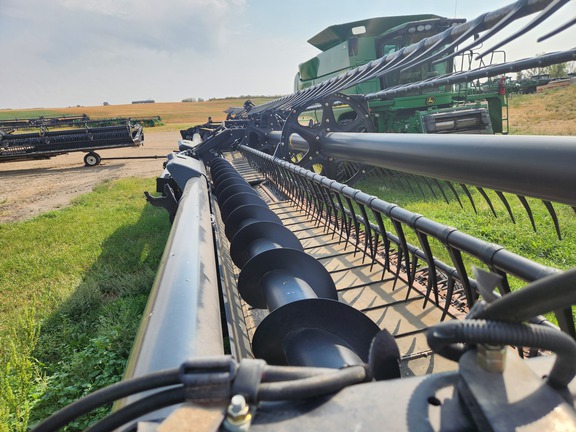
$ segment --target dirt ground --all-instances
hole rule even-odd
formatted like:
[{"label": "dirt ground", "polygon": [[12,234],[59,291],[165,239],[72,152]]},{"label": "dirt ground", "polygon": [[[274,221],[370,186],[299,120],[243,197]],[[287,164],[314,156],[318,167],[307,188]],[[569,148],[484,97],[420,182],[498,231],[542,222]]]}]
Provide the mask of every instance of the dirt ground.
[{"label": "dirt ground", "polygon": [[[177,143],[180,136],[179,132],[153,132],[145,134],[144,146],[102,150],[97,152],[103,159],[100,165],[93,167],[84,166],[83,158],[85,153],[77,152],[59,156],[46,160],[34,160],[0,163],[0,223],[26,220],[45,212],[67,206],[74,197],[91,191],[98,184],[105,180],[127,177],[153,177],[161,174],[165,155],[177,149]],[[107,157],[116,157],[155,156],[163,156],[157,159],[106,160]]]}]

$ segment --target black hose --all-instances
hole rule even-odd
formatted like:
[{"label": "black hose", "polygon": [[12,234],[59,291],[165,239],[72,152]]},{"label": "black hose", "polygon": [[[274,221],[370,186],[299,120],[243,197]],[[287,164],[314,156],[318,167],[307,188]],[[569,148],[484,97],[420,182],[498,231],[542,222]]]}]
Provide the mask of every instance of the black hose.
[{"label": "black hose", "polygon": [[263,372],[262,382],[274,382],[301,379],[324,374],[333,374],[335,370],[332,368],[306,367],[294,366],[282,366],[266,365]]},{"label": "black hose", "polygon": [[[329,394],[351,385],[367,380],[367,372],[363,366],[354,366],[339,370],[324,368],[265,366],[263,381],[273,381],[268,383],[260,383],[258,394],[259,399],[271,401],[303,399]],[[60,410],[34,428],[31,432],[49,432],[58,430],[77,418],[101,406],[132,394],[167,386],[180,384],[179,369],[171,369],[121,382],[102,389]],[[165,407],[174,405],[185,401],[185,389],[180,385],[148,396],[123,407],[91,426],[87,431],[92,432],[108,431],[127,424],[141,416]]]},{"label": "black hose", "polygon": [[108,432],[124,425],[144,415],[169,406],[184,402],[186,398],[185,394],[185,390],[183,386],[173,388],[155,393],[128,405],[109,415],[85,430],[85,432]]},{"label": "black hose", "polygon": [[548,383],[555,388],[565,388],[576,375],[576,342],[568,335],[560,331],[541,326],[529,324],[495,322],[482,320],[463,320],[441,323],[431,328],[427,334],[427,340],[430,347],[433,351],[451,360],[457,360],[464,351],[458,347],[457,343],[501,345],[508,345],[538,348],[554,352],[557,356],[553,367],[548,376]]},{"label": "black hose", "polygon": [[294,381],[288,381],[269,383],[261,383],[259,388],[258,395],[259,400],[274,401],[302,399],[314,397],[336,392],[350,385],[359,383],[365,381],[367,377],[367,372],[363,366],[354,366],[338,370],[330,374],[324,374],[301,379]]},{"label": "black hose", "polygon": [[152,373],[148,375],[120,382],[99,390],[65,407],[52,415],[32,429],[32,432],[44,432],[55,431],[81,416],[99,407],[136,393],[161,387],[178,384],[180,382],[179,377],[179,369],[171,369]]},{"label": "black hose", "polygon": [[488,305],[485,310],[474,317],[489,320],[511,322],[520,322],[528,320],[535,316],[576,304],[576,267],[560,273],[548,276],[533,282],[521,289],[506,295]]}]

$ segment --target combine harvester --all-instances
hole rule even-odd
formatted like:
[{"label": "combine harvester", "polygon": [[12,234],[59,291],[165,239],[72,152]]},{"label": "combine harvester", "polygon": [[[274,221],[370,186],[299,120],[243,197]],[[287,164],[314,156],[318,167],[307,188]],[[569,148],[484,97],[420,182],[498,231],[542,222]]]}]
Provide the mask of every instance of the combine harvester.
[{"label": "combine harvester", "polygon": [[[477,188],[517,195],[530,215],[527,197],[576,206],[576,144],[573,137],[515,136],[447,133],[423,134],[375,133],[399,98],[445,97],[435,90],[507,73],[576,59],[576,49],[454,73],[447,67],[443,73],[357,95],[344,92],[428,65],[450,62],[467,40],[476,35],[467,52],[519,18],[535,14],[529,25],[508,39],[517,38],[562,8],[566,1],[522,0],[468,22],[441,20],[445,29],[367,62],[266,104],[239,108],[220,126],[184,132],[194,139],[179,141],[179,152],[171,153],[157,184],[162,196],[147,198],[152,204],[167,209],[173,225],[123,381],[66,407],[36,427],[36,431],[54,430],[97,407],[117,400],[113,412],[89,430],[255,430],[293,431],[358,430],[447,431],[576,430],[576,334],[572,305],[576,304],[576,269],[561,272],[352,188],[350,183],[375,167],[386,169],[389,176],[419,177],[422,187],[443,181],[446,190]],[[460,110],[451,91],[448,104],[406,117],[405,102],[392,123],[404,118],[410,125],[451,122],[457,133],[460,118],[480,126],[483,106]],[[361,35],[356,39],[345,33],[337,42],[364,49]],[[383,32],[407,32],[418,23],[409,22]],[[511,293],[510,280],[523,280],[525,287]],[[439,259],[438,247],[448,251],[449,260]],[[438,18],[422,16],[424,29]],[[542,316],[553,312],[559,327]],[[336,26],[347,33],[358,25]],[[472,261],[481,269],[470,271]]]}]

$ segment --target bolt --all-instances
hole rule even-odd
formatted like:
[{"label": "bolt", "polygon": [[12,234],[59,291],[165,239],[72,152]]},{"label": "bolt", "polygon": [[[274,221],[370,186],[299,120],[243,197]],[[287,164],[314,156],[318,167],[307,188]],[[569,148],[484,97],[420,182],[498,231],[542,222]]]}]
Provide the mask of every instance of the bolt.
[{"label": "bolt", "polygon": [[477,357],[478,363],[485,371],[496,373],[503,373],[506,361],[506,346],[497,345],[479,344],[477,347]]},{"label": "bolt", "polygon": [[232,397],[231,402],[228,408],[228,414],[234,417],[234,418],[238,418],[238,416],[245,416],[248,412],[248,406],[245,399],[242,395],[239,394]]},{"label": "bolt", "polygon": [[328,131],[326,132],[330,132],[331,129],[329,128],[325,129]]},{"label": "bolt", "polygon": [[225,429],[232,432],[248,430],[251,422],[252,416],[249,411],[249,407],[243,395],[238,394],[232,397],[231,401],[227,409],[227,415],[223,425]]},{"label": "bolt", "polygon": [[320,137],[318,136],[315,137],[316,140],[320,140]]}]

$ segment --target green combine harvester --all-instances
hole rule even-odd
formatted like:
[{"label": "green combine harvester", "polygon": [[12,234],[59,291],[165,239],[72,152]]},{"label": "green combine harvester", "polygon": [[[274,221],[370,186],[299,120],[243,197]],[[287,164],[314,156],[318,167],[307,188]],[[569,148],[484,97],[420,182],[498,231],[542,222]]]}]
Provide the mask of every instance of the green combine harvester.
[{"label": "green combine harvester", "polygon": [[[489,81],[483,85],[470,83],[455,85],[448,85],[429,91],[414,92],[408,95],[384,100],[370,101],[369,108],[374,125],[379,132],[412,133],[508,133],[507,97],[504,83]],[[367,64],[374,60],[399,51],[432,36],[439,34],[466,21],[462,19],[451,19],[429,14],[374,18],[331,26],[311,38],[308,42],[323,52],[299,65],[299,71],[295,78],[295,91],[301,90]],[[436,64],[432,61],[411,67],[403,65],[396,70],[353,86],[344,92],[348,94],[365,95],[389,88],[437,78],[453,72],[455,68],[471,67],[473,52],[463,53],[458,62],[451,58]],[[342,122],[355,115],[351,110],[341,109],[337,121]],[[321,121],[313,111],[309,117],[316,122]],[[421,52],[415,51],[414,58]],[[445,46],[437,46],[440,51]]]}]

